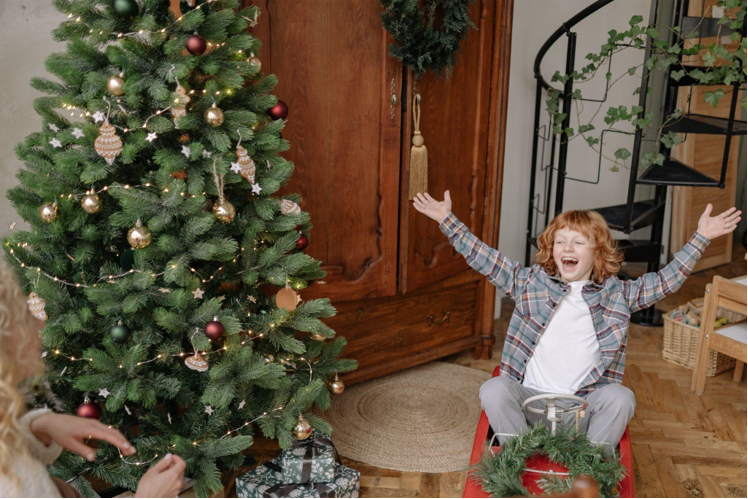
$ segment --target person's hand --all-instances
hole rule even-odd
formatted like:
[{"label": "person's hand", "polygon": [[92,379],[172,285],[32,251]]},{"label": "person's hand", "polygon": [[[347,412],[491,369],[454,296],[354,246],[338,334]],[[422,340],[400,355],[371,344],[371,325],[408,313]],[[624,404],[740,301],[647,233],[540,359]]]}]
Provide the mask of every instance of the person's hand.
[{"label": "person's hand", "polygon": [[742,212],[733,207],[722,213],[714,217],[710,216],[713,209],[712,204],[708,204],[704,212],[699,219],[697,231],[706,238],[711,240],[734,231],[741,218],[740,216]]},{"label": "person's hand", "polygon": [[444,220],[451,211],[452,205],[449,191],[448,190],[444,192],[444,201],[439,202],[434,199],[427,193],[417,193],[413,200],[413,204],[416,210],[426,215],[432,219],[440,223]]},{"label": "person's hand", "polygon": [[156,464],[147,471],[140,480],[136,491],[134,497],[139,498],[169,498],[177,497],[183,485],[183,480],[186,463],[178,456],[168,453]]},{"label": "person's hand", "polygon": [[131,455],[136,452],[135,447],[117,430],[109,427],[99,421],[75,416],[53,413],[49,413],[33,420],[30,425],[30,429],[36,438],[47,446],[53,441],[62,447],[80,455],[89,461],[93,461],[96,456],[94,449],[84,444],[84,439],[95,439],[105,441],[119,448],[122,455]]}]

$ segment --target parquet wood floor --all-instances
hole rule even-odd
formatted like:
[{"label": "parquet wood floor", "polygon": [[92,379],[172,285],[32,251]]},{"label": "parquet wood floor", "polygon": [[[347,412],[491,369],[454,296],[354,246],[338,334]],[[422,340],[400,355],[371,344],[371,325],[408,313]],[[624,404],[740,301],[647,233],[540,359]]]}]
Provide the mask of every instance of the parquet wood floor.
[{"label": "parquet wood floor", "polygon": [[[636,393],[637,407],[630,426],[633,444],[635,480],[637,495],[641,497],[747,497],[746,453],[746,379],[733,383],[731,370],[708,379],[704,395],[697,397],[689,390],[692,371],[661,360],[663,328],[649,328],[631,324],[624,384]],[[435,474],[392,471],[345,459],[344,463],[361,472],[361,497],[460,497],[465,480],[465,472]],[[745,248],[736,244],[734,263],[692,275],[679,291],[658,304],[658,308],[666,312],[702,294],[714,275],[733,277],[746,274]],[[492,360],[477,360],[467,351],[443,360],[492,372],[500,358],[507,321],[511,317],[513,302],[506,298],[502,303],[502,317],[495,322],[496,344]],[[257,440],[254,450],[261,461],[277,455],[277,447],[271,442]],[[234,496],[233,475],[224,477],[229,497]],[[640,275],[646,269],[632,264],[624,269],[632,275]]]}]

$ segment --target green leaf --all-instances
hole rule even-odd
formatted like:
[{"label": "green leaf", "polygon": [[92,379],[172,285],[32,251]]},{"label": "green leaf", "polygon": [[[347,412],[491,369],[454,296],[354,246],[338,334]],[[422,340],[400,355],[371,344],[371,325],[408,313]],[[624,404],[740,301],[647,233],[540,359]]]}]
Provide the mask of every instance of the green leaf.
[{"label": "green leaf", "polygon": [[629,25],[632,26],[636,25],[640,23],[644,20],[643,16],[639,15],[634,15],[629,21]]},{"label": "green leaf", "polygon": [[615,158],[620,159],[625,161],[625,160],[631,156],[631,154],[629,150],[625,148],[620,148],[616,150],[614,154]]},{"label": "green leaf", "polygon": [[716,108],[718,103],[720,99],[724,97],[724,90],[718,89],[714,91],[709,91],[705,92],[704,97],[704,101],[710,104]]}]

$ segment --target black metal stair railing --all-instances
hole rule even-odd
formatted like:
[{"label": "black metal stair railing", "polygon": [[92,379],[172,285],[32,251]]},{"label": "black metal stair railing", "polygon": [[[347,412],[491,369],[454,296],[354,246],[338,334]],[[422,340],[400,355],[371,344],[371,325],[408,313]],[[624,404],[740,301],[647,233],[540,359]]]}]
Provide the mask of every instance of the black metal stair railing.
[{"label": "black metal stair railing", "polygon": [[[690,113],[690,107],[681,117],[661,128],[663,133],[694,134],[711,134],[725,136],[725,144],[721,172],[717,180],[669,156],[671,151],[658,141],[656,145],[658,153],[664,157],[662,164],[653,164],[640,174],[639,166],[643,143],[656,140],[646,138],[641,127],[632,132],[605,129],[601,134],[597,177],[594,181],[567,176],[568,140],[562,139],[552,132],[553,124],[549,115],[547,125],[541,123],[544,93],[552,89],[541,73],[541,64],[548,51],[562,36],[566,36],[565,82],[563,89],[553,89],[558,92],[561,111],[565,116],[561,126],[562,131],[570,126],[571,107],[573,102],[574,80],[571,76],[575,66],[577,34],[571,29],[580,22],[616,0],[598,0],[565,22],[547,39],[536,56],[533,67],[536,89],[529,204],[527,226],[525,264],[531,265],[531,254],[537,235],[550,222],[554,180],[555,188],[554,216],[563,211],[565,182],[569,181],[596,184],[600,181],[604,132],[633,135],[633,149],[625,204],[596,208],[611,228],[627,234],[645,227],[652,227],[649,240],[619,239],[619,246],[628,261],[648,262],[648,271],[657,271],[662,244],[665,206],[668,186],[695,186],[724,188],[732,136],[746,134],[746,122],[735,119],[739,93],[742,89],[740,80],[733,84],[729,119]],[[705,18],[703,7],[701,16],[688,16],[688,0],[675,0],[672,17],[667,24],[681,27],[680,32],[702,39],[732,32],[714,18]],[[702,83],[687,74],[693,67],[681,63],[687,75],[676,81],[667,70],[663,117],[669,116],[677,107],[678,89],[687,86],[695,87]],[[642,73],[639,97],[640,119],[645,116],[650,72],[645,64]],[[645,200],[635,200],[636,188],[638,184],[655,186],[654,198]],[[657,324],[659,319],[653,308],[643,311],[642,317],[632,318],[635,322],[652,325]],[[652,0],[649,21],[650,26],[657,24],[659,1]],[[652,54],[652,39],[648,36],[644,54],[645,62]],[[679,43],[683,49],[684,41],[673,31],[669,45]],[[544,176],[542,193],[535,193],[539,173]],[[607,83],[606,90],[602,102],[608,98]],[[745,37],[745,22],[740,33]]]}]

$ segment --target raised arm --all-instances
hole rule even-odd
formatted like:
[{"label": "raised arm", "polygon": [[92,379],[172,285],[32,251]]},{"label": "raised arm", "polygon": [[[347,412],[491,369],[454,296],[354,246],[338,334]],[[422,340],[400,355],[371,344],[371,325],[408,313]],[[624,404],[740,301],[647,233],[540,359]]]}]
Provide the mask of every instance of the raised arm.
[{"label": "raised arm", "polygon": [[648,307],[667,296],[677,291],[691,273],[712,239],[731,232],[736,228],[739,221],[741,212],[734,207],[715,217],[711,217],[712,206],[710,203],[700,218],[697,231],[680,251],[675,254],[673,260],[665,267],[658,272],[648,273],[637,279],[622,282],[625,297],[631,313]]},{"label": "raised arm", "polygon": [[451,211],[451,200],[449,191],[445,191],[445,201],[439,202],[435,200],[427,193],[417,194],[413,200],[416,210],[439,222],[439,227],[456,250],[465,257],[468,264],[475,270],[486,276],[491,283],[504,293],[517,301],[527,281],[530,270],[504,256],[497,250],[487,245],[477,238]]}]

